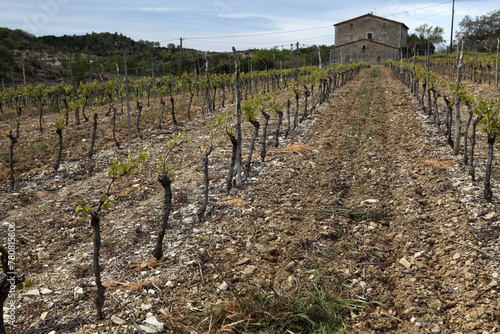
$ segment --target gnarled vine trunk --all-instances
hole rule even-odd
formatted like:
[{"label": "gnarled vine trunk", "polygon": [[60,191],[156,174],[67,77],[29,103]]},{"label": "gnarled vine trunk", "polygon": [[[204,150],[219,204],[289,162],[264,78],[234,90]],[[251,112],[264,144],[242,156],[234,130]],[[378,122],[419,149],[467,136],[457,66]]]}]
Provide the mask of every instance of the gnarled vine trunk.
[{"label": "gnarled vine trunk", "polygon": [[471,135],[471,144],[470,153],[469,166],[468,171],[470,175],[473,182],[475,182],[475,177],[474,158],[475,138],[477,125],[481,120],[484,116],[480,115],[474,120]]},{"label": "gnarled vine trunk", "polygon": [[143,137],[140,131],[140,125],[139,127],[142,111],[143,107],[142,106],[139,102],[140,101],[137,101],[137,105],[138,111],[136,122],[136,129],[140,139],[141,139],[142,141]]},{"label": "gnarled vine trunk", "polygon": [[14,175],[14,146],[17,142],[18,141],[17,136],[13,136],[12,131],[13,130],[11,130],[8,135],[9,140],[10,138],[9,153],[9,174],[11,186],[11,188],[12,192],[15,188],[15,180],[16,182]]},{"label": "gnarled vine trunk", "polygon": [[100,320],[104,318],[103,313],[103,307],[105,299],[104,292],[105,292],[105,288],[102,284],[101,278],[100,265],[99,265],[101,241],[100,234],[100,216],[96,213],[91,213],[91,225],[93,229],[94,241],[93,267],[95,277],[95,281],[97,289],[96,294],[95,300],[95,304],[97,309],[97,316]]},{"label": "gnarled vine trunk", "polygon": [[254,148],[256,139],[259,131],[260,125],[260,123],[256,120],[249,120],[250,122],[254,127],[254,129],[250,144],[249,153],[245,168],[247,177],[249,176],[251,169],[251,162]]},{"label": "gnarled vine trunk", "polygon": [[282,122],[283,116],[283,112],[281,111],[277,111],[278,115],[278,121],[275,132],[274,139],[274,147],[278,147],[279,145],[279,141],[280,129]]},{"label": "gnarled vine trunk", "polygon": [[62,130],[60,129],[56,129],[56,133],[58,134],[59,142],[59,146],[56,161],[54,166],[54,170],[57,171],[59,169],[61,157],[63,146],[63,141]]},{"label": "gnarled vine trunk", "polygon": [[166,173],[163,173],[158,176],[158,180],[164,189],[164,203],[162,217],[162,221],[157,238],[156,244],[152,254],[156,259],[160,260],[163,255],[163,250],[162,250],[165,233],[168,223],[172,202],[171,180]]},{"label": "gnarled vine trunk", "polygon": [[208,162],[209,156],[211,153],[213,149],[213,145],[211,143],[210,145],[207,151],[206,151],[202,160],[202,168],[204,176],[204,191],[203,193],[204,195],[201,206],[197,213],[198,219],[202,220],[206,210],[208,202],[209,183]]},{"label": "gnarled vine trunk", "polygon": [[489,133],[488,136],[487,155],[487,159],[485,171],[484,188],[484,196],[487,201],[491,201],[493,196],[493,194],[491,188],[491,170],[493,161],[493,157],[494,145],[496,138],[496,134],[494,133]]},{"label": "gnarled vine trunk", "polygon": [[266,161],[265,160],[266,155],[267,151],[267,128],[270,117],[271,116],[267,113],[262,111],[265,121],[264,122],[262,140],[262,146],[260,154],[261,156],[262,162]]},{"label": "gnarled vine trunk", "polygon": [[91,140],[91,144],[88,156],[91,160],[93,154],[93,150],[95,143],[96,136],[97,130],[97,113],[94,112],[93,119],[93,131]]}]

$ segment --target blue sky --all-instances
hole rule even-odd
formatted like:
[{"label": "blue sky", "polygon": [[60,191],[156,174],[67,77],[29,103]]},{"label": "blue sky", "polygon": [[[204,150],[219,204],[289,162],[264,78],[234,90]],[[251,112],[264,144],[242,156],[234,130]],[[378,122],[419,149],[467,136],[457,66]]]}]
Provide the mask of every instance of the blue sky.
[{"label": "blue sky", "polygon": [[[37,36],[46,35],[77,35],[94,32],[117,32],[137,40],[159,41],[164,47],[169,43],[179,44],[179,38],[183,38],[183,47],[212,51],[230,51],[233,45],[238,49],[283,47],[288,49],[291,43],[299,42],[304,45],[333,44],[334,38],[333,24],[371,12],[377,15],[405,23],[410,29],[410,33],[421,24],[427,23],[432,26],[442,26],[445,31],[444,38],[449,41],[450,35],[452,1],[418,1],[400,0],[378,1],[328,1],[320,0],[312,1],[280,0],[274,1],[250,0],[216,0],[154,1],[148,0],[136,1],[124,0],[120,1],[92,0],[83,1],[69,0],[20,0],[12,1],[0,0],[0,26],[15,29],[23,29]],[[473,16],[482,15],[500,8],[496,0],[456,0],[454,31],[458,30],[458,24],[466,14]]]}]

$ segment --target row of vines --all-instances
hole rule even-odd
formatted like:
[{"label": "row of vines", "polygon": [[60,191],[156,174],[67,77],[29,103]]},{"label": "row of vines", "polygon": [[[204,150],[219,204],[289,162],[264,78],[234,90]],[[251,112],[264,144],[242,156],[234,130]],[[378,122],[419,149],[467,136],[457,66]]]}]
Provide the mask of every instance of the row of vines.
[{"label": "row of vines", "polygon": [[[485,82],[482,72],[476,77],[477,58],[465,57],[462,44],[462,51],[442,58],[438,63],[432,63],[427,59],[423,65],[421,57],[413,57],[412,62],[406,62],[388,61],[387,64],[401,81],[410,88],[411,92],[418,100],[425,112],[432,117],[434,122],[440,129],[444,127],[443,132],[447,142],[453,151],[453,155],[463,154],[463,164],[468,167],[468,171],[473,182],[477,181],[474,163],[474,157],[478,125],[487,134],[487,157],[484,180],[484,199],[492,201],[493,193],[491,187],[491,174],[493,162],[495,140],[500,133],[500,103],[497,97],[486,97],[474,91],[472,84],[479,82]],[[440,97],[444,103],[444,118],[439,109],[438,102]],[[461,110],[466,107],[467,119],[463,120]],[[487,64],[491,63],[491,58],[484,57],[485,60]],[[444,68],[454,68],[453,78],[450,71]],[[498,70],[498,54],[494,64]],[[470,84],[462,83],[467,79],[471,80]],[[451,65],[453,60],[455,66]],[[498,73],[496,79],[498,83]]]},{"label": "row of vines", "polygon": [[[60,84],[53,86],[38,85],[4,89],[0,93],[1,115],[13,123],[4,135],[9,141],[9,172],[11,190],[15,190],[14,148],[16,143],[23,140],[20,130],[24,118],[36,114],[38,118],[38,130],[40,135],[47,131],[54,131],[58,136],[59,149],[53,169],[58,170],[63,146],[63,131],[82,131],[85,124],[87,129],[92,128],[91,143],[86,159],[92,159],[98,117],[109,117],[112,123],[112,140],[119,150],[120,144],[115,133],[116,117],[126,117],[130,144],[131,132],[130,101],[136,112],[135,130],[137,140],[142,141],[141,127],[142,111],[145,105],[160,106],[155,115],[155,122],[158,129],[165,127],[165,115],[169,114],[175,133],[166,145],[164,153],[159,162],[158,180],[164,191],[162,216],[155,247],[151,255],[160,260],[163,255],[163,242],[172,205],[171,170],[169,166],[169,156],[175,153],[175,148],[191,140],[187,131],[179,131],[177,118],[181,112],[189,121],[194,115],[191,110],[194,100],[198,102],[202,115],[211,116],[205,118],[210,140],[202,160],[202,168],[204,175],[204,195],[197,212],[199,219],[203,221],[208,200],[209,178],[208,171],[209,157],[214,148],[214,138],[221,135],[230,139],[232,150],[225,191],[229,193],[233,187],[239,188],[250,174],[253,154],[260,131],[261,144],[260,157],[264,162],[269,145],[279,147],[280,137],[289,135],[320,104],[326,101],[331,92],[353,78],[366,64],[337,65],[323,68],[307,67],[296,70],[277,70],[247,73],[241,73],[237,55],[234,49],[236,70],[233,75],[208,73],[208,63],[206,73],[190,74],[185,73],[181,76],[167,76],[134,80],[116,79],[105,81],[95,81],[77,86]],[[100,227],[102,212],[109,209],[115,200],[113,193],[115,184],[131,174],[133,170],[140,170],[148,157],[147,149],[125,157],[117,154],[108,172],[108,182],[98,199],[91,202],[83,200],[76,202],[76,210],[90,221],[94,236],[93,265],[97,290],[95,301],[98,319],[104,318],[103,312],[105,288],[102,283],[99,263],[101,242]],[[253,127],[253,134],[249,144],[249,153],[246,161],[242,161],[242,122],[249,122]],[[267,143],[269,121],[272,116],[278,119],[271,143]],[[48,114],[57,115],[54,124],[45,124],[44,120]],[[286,97],[292,95],[295,101]],[[1,286],[9,284],[2,281]],[[0,313],[0,323],[3,318]]]},{"label": "row of vines", "polygon": [[[460,74],[462,79],[470,80],[475,83],[493,85],[498,87],[499,81],[499,51],[498,47],[496,52],[485,52],[463,51],[462,61]],[[456,77],[457,69],[457,63],[456,59],[457,53],[452,54],[437,53],[431,57],[430,68],[434,73],[449,77]],[[414,57],[417,64],[423,66],[427,66],[427,56],[417,56],[419,57]],[[500,41],[498,46],[500,48]]]}]

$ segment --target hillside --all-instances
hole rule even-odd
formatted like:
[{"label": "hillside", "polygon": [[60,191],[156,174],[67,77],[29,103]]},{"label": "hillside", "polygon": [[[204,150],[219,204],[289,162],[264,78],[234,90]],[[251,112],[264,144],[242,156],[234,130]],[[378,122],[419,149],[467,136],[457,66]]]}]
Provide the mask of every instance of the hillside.
[{"label": "hillside", "polygon": [[[176,75],[183,72],[192,72],[205,73],[205,52],[192,49],[182,48],[182,69],[181,65],[181,50],[179,44],[169,43],[165,48],[157,42],[137,41],[117,33],[93,33],[82,35],[46,36],[36,37],[23,31],[0,28],[0,78],[8,87],[12,82],[11,72],[14,71],[14,80],[18,86],[23,83],[23,65],[27,84],[44,82],[44,65],[47,82],[53,84],[60,79],[73,77],[78,81],[84,81],[105,76],[113,76],[119,67],[123,75],[124,53],[127,49],[127,63],[129,74],[135,76],[152,76],[152,61],[156,76],[170,74]],[[290,68],[296,66],[297,56],[295,51],[286,49],[280,50],[253,49],[240,51],[251,58],[241,64],[242,71],[248,72],[250,66],[252,70],[263,70],[275,68]],[[228,73],[234,70],[231,54],[222,52],[208,52],[210,73]],[[299,58],[301,65],[319,64],[318,47],[314,45],[299,49]],[[330,56],[329,47],[322,45],[320,49],[323,64],[327,64]]]},{"label": "hillside", "polygon": [[[90,77],[90,73],[116,72],[116,65],[123,66],[123,51],[127,50],[129,67],[133,74],[145,76],[151,74],[151,57],[156,63],[166,64],[165,71],[177,73],[179,69],[180,51],[174,44],[170,44],[166,47],[162,47],[157,43],[145,41],[136,41],[117,33],[94,33],[77,36],[45,36],[37,37],[20,30],[11,30],[7,28],[0,28],[0,77],[8,83],[11,82],[11,71],[15,71],[15,82],[23,83],[23,64],[27,82],[44,82],[44,63],[48,82],[61,78],[69,78],[73,70],[73,77],[85,79]],[[202,53],[194,50],[186,49],[183,50],[186,61],[183,67],[184,71],[194,64],[192,57],[201,57]]]}]

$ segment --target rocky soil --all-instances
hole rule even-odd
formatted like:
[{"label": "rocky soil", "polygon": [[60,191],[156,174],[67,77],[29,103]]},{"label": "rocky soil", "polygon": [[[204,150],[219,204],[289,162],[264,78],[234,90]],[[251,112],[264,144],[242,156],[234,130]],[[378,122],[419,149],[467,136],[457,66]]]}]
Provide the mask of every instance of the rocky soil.
[{"label": "rocky soil", "polygon": [[[131,147],[119,151],[109,143],[109,120],[103,119],[96,153],[92,159],[83,158],[88,143],[77,134],[68,136],[62,167],[57,173],[52,169],[55,147],[44,153],[27,154],[17,164],[19,176],[15,192],[10,191],[6,163],[1,166],[0,216],[4,227],[1,238],[6,238],[8,223],[16,223],[18,273],[25,273],[34,286],[18,293],[17,326],[7,328],[12,333],[132,333],[163,328],[164,333],[237,333],[243,326],[235,323],[237,308],[229,283],[244,301],[256,293],[294,294],[317,275],[336,276],[351,287],[348,297],[371,303],[365,310],[350,312],[349,333],[500,333],[499,281],[500,233],[498,163],[493,174],[494,199],[490,204],[482,198],[486,139],[481,134],[476,155],[478,182],[472,183],[460,158],[453,155],[442,134],[385,66],[363,70],[356,78],[337,91],[273,150],[263,163],[257,155],[243,187],[226,194],[224,190],[231,151],[227,138],[219,135],[209,162],[210,194],[206,218],[201,221],[195,216],[203,194],[201,158],[208,145],[207,117],[199,115],[192,121],[181,118],[181,126],[157,130],[152,122],[144,124],[144,140],[134,139]],[[77,200],[95,204],[107,181],[107,171],[115,155],[136,153],[146,145],[150,157],[143,170],[115,185],[116,203],[102,218],[103,247],[100,258],[106,287],[105,320],[97,320],[94,307],[95,287],[92,269],[92,231],[88,221],[74,214]],[[151,255],[161,218],[163,192],[157,180],[157,161],[173,134],[188,130],[191,141],[175,150],[169,159],[173,172],[174,206],[164,244],[164,259],[155,262]],[[219,316],[227,319],[222,330],[208,310],[220,307]],[[33,119],[24,138],[35,137],[37,119]],[[252,129],[246,125],[245,137],[249,139]],[[8,143],[3,139],[2,153],[7,152]],[[21,140],[17,150],[24,152]]]}]

